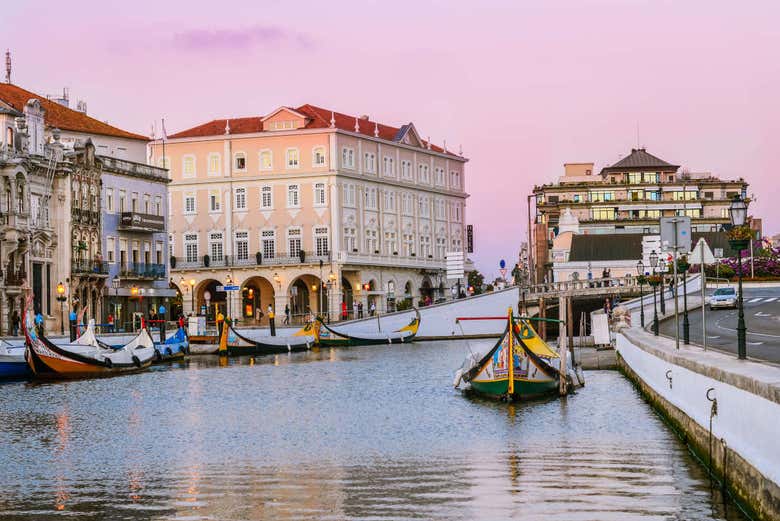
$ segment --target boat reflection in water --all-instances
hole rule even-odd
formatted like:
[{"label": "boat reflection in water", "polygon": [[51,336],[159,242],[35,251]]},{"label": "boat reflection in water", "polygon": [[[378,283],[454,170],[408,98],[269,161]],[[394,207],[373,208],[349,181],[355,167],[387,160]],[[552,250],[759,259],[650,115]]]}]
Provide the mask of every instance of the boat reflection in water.
[{"label": "boat reflection in water", "polygon": [[133,377],[48,384],[4,384],[0,416],[0,519],[52,519],[58,507],[85,520],[219,519],[223,520],[302,519],[528,519],[561,520],[742,519],[734,508],[712,493],[705,472],[626,380],[615,371],[588,372],[588,385],[569,397],[509,404],[463,396],[451,388],[452,371],[467,350],[465,343],[421,342],[415,344],[317,350],[270,357],[230,358],[223,368],[216,357],[157,367]]}]

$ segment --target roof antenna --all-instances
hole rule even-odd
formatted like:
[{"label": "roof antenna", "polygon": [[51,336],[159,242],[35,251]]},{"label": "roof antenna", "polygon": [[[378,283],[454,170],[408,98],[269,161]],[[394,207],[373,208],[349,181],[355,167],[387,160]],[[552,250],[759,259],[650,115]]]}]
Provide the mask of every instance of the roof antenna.
[{"label": "roof antenna", "polygon": [[11,82],[11,77],[12,65],[11,58],[10,49],[7,49],[5,57],[6,59],[6,83],[10,84]]},{"label": "roof antenna", "polygon": [[641,149],[640,138],[639,122],[637,119],[636,126],[636,137],[637,149]]}]

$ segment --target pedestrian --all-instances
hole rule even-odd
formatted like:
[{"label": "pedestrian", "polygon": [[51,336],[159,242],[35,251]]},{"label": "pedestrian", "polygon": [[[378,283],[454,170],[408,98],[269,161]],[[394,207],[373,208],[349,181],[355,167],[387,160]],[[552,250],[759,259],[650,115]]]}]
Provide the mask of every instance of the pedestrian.
[{"label": "pedestrian", "polygon": [[18,311],[14,309],[12,316],[12,332],[13,336],[17,336],[19,332],[20,321],[20,317]]},{"label": "pedestrian", "polygon": [[259,324],[262,319],[264,315],[260,306],[258,306],[257,305],[255,314],[256,318],[256,322]]},{"label": "pedestrian", "polygon": [[669,281],[669,284],[670,298],[673,298],[674,296],[674,279],[672,276]]},{"label": "pedestrian", "polygon": [[341,310],[342,320],[347,320],[348,315],[347,306],[346,302],[344,300],[341,304]]},{"label": "pedestrian", "polygon": [[353,303],[352,318],[355,319],[358,317],[358,302],[353,300]]},{"label": "pedestrian", "polygon": [[605,298],[605,299],[603,307],[604,312],[610,319],[611,315],[611,307],[609,298]]},{"label": "pedestrian", "polygon": [[[267,314],[269,318],[269,324],[271,335],[271,336],[275,336],[276,335],[275,324],[275,316],[272,305],[270,304],[269,303],[267,310]],[[285,321],[288,320],[286,316]],[[287,307],[285,311],[287,312]]]},{"label": "pedestrian", "polygon": [[370,316],[374,316],[376,311],[376,307],[374,302],[373,301],[370,303],[369,310]]},{"label": "pedestrian", "polygon": [[69,313],[69,333],[70,341],[72,342],[76,339],[77,327],[77,313],[72,309]]},{"label": "pedestrian", "polygon": [[285,313],[284,324],[289,326],[291,317],[289,304],[287,304],[286,303],[284,313]]},{"label": "pedestrian", "polygon": [[358,318],[361,319],[363,318],[363,304],[364,303],[360,302],[358,304]]},{"label": "pedestrian", "polygon": [[107,318],[108,327],[109,331],[113,333],[114,331],[114,317],[112,313],[109,313],[108,317]]}]

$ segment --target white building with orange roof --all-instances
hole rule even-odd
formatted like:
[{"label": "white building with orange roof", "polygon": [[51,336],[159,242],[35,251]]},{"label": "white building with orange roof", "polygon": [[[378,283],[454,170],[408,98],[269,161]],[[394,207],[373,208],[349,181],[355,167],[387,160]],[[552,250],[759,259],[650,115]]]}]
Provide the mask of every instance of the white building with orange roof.
[{"label": "white building with orange roof", "polygon": [[[172,277],[182,293],[183,311],[201,313],[207,307],[212,317],[216,306],[241,320],[267,323],[267,317],[258,318],[272,304],[281,317],[287,305],[294,317],[302,317],[309,311],[327,313],[338,319],[344,302],[351,318],[354,305],[362,304],[366,316],[372,303],[380,313],[444,295],[445,252],[463,251],[465,236],[464,166],[468,159],[423,140],[412,123],[398,127],[380,124],[364,116],[350,116],[305,104],[296,108],[282,107],[262,117],[215,120],[174,134],[150,144],[154,165],[169,167],[169,237]],[[229,282],[240,289],[226,293],[217,289]]]}]

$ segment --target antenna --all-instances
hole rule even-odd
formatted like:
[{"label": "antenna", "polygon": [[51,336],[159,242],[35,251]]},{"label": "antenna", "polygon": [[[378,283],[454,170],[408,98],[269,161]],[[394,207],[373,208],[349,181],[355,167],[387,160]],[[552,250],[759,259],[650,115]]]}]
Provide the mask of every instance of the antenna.
[{"label": "antenna", "polygon": [[636,126],[636,145],[637,149],[641,148],[640,141],[640,137],[639,122],[637,119]]},{"label": "antenna", "polygon": [[11,76],[12,66],[10,50],[11,49],[7,49],[6,54],[6,83],[10,84],[11,82]]}]

